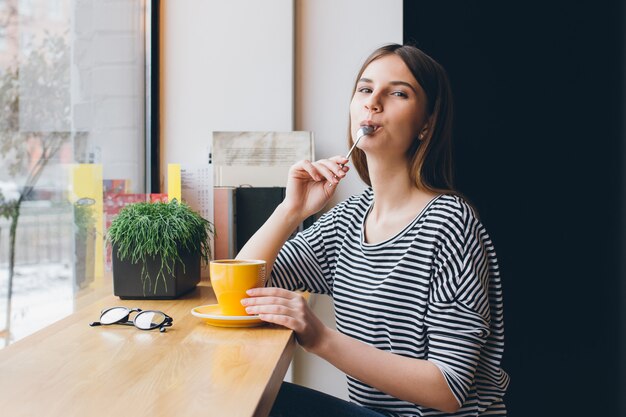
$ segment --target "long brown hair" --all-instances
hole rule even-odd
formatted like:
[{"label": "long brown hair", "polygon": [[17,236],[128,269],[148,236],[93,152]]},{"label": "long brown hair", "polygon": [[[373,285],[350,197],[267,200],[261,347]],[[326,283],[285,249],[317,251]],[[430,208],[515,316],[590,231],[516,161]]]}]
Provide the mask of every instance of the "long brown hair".
[{"label": "long brown hair", "polygon": [[[453,112],[451,88],[447,75],[443,67],[430,57],[419,49],[409,45],[390,44],[381,47],[374,51],[364,62],[356,78],[352,94],[354,95],[358,82],[367,66],[372,62],[382,57],[394,54],[401,58],[424,91],[427,97],[428,123],[428,128],[423,139],[415,138],[413,143],[407,152],[407,158],[410,168],[409,172],[412,180],[418,189],[445,194],[458,194],[453,186],[452,147],[452,118]],[[371,187],[366,156],[362,150],[355,148],[352,154],[353,165],[361,178],[367,185]],[[348,135],[348,144],[350,149],[353,142],[351,131]]]}]

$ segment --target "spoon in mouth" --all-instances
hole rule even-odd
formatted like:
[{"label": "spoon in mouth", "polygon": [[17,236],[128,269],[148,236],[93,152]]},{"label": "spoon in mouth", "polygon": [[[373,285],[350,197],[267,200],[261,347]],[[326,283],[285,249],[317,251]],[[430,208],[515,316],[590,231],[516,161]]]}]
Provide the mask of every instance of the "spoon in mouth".
[{"label": "spoon in mouth", "polygon": [[[356,140],[351,148],[345,158],[349,160],[349,158],[351,154],[362,137],[371,134],[375,130],[374,127],[365,125],[359,128],[356,134]],[[334,185],[331,183],[329,183],[328,187],[332,187]],[[342,168],[346,165],[343,164],[339,164]],[[336,175],[335,178],[337,178]]]},{"label": "spoon in mouth", "polygon": [[356,140],[351,148],[345,158],[348,159],[358,143],[362,137],[370,134],[373,133],[374,129],[372,126],[363,126],[358,129],[358,130],[356,134]]}]

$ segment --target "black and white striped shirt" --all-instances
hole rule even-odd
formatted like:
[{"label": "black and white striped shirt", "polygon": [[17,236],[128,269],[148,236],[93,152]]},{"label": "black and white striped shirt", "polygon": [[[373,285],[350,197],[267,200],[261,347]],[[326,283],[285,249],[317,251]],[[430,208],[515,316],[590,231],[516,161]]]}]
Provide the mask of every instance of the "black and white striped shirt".
[{"label": "black and white striped shirt", "polygon": [[[502,399],[510,378],[500,367],[503,348],[503,307],[501,283],[494,247],[486,231],[469,205],[460,197],[445,194],[434,198],[414,220],[395,236],[383,242],[372,244],[365,243],[363,235],[364,221],[373,203],[373,190],[367,189],[364,193],[339,204],[323,216],[312,226],[285,244],[273,266],[272,285],[294,290],[299,289],[333,296],[338,331],[377,348],[403,356],[429,360],[439,367],[456,399],[463,406],[454,416],[507,415]],[[409,416],[446,415],[440,412],[394,398],[348,376],[349,395],[353,402],[394,415]]]}]

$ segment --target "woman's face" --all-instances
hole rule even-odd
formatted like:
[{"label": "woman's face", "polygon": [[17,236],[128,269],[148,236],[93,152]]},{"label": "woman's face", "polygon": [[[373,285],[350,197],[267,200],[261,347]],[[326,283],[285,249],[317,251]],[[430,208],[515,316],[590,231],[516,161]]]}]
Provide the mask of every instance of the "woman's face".
[{"label": "woman's face", "polygon": [[362,138],[357,146],[369,156],[382,155],[389,157],[405,157],[407,151],[422,130],[426,127],[427,115],[427,101],[425,93],[401,58],[394,54],[381,57],[372,62],[367,66],[358,82],[350,107],[352,137],[355,139],[357,130],[364,125],[369,125],[375,128],[373,133]]}]

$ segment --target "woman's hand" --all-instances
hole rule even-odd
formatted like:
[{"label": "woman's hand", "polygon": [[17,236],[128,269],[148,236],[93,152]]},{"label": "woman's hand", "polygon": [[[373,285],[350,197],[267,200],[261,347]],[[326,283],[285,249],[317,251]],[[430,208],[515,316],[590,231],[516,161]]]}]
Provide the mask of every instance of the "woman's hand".
[{"label": "woman's hand", "polygon": [[[304,349],[324,359],[343,372],[383,392],[400,399],[451,413],[457,412],[459,406],[442,373],[436,365],[428,360],[402,356],[396,353],[385,351],[329,328],[324,325],[309,308],[306,300],[297,293],[279,288],[266,287],[253,289],[246,291],[250,298],[243,299],[242,303],[248,313],[258,315],[263,321],[284,326],[294,331],[298,342]],[[380,363],[386,364],[381,368]]]},{"label": "woman's hand", "polygon": [[261,320],[287,327],[295,332],[299,344],[306,350],[311,352],[320,347],[326,328],[310,309],[307,302],[300,294],[280,288],[268,287],[266,288],[256,288],[246,291],[250,297],[242,300],[248,314],[258,315]]},{"label": "woman's hand", "polygon": [[307,218],[321,210],[335,192],[336,185],[345,177],[348,168],[341,165],[349,162],[345,157],[337,156],[332,158],[315,162],[301,161],[293,165],[290,169],[287,184],[286,197],[267,220],[247,242],[237,255],[237,259],[264,259],[267,263],[267,272],[268,276],[277,255],[284,244],[297,227]]},{"label": "woman's hand", "polygon": [[328,202],[335,192],[337,184],[345,177],[349,169],[345,164],[349,161],[342,156],[337,156],[330,158],[312,162],[304,160],[298,162],[291,167],[289,172],[285,199],[283,203],[293,212],[298,213],[304,219],[320,211]]}]

